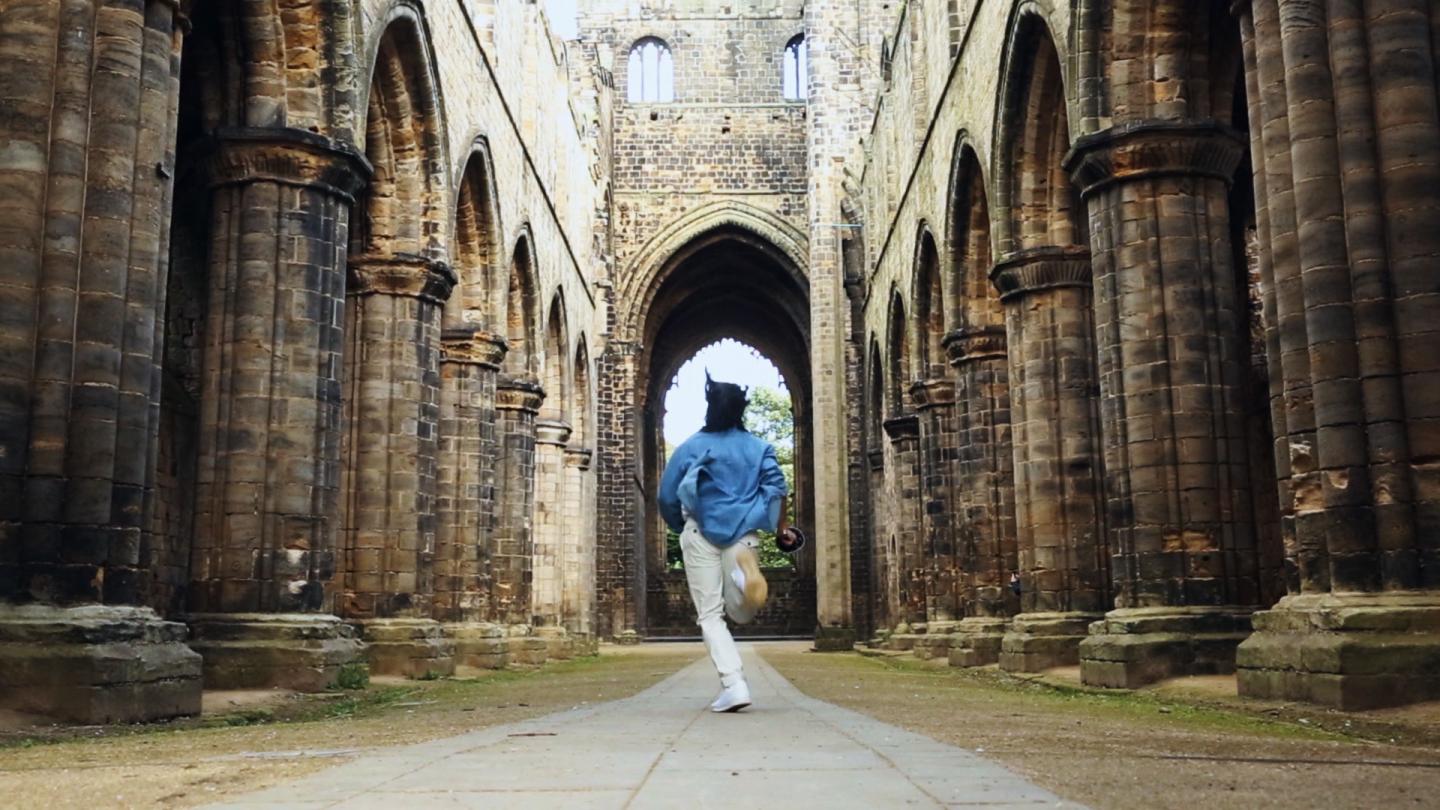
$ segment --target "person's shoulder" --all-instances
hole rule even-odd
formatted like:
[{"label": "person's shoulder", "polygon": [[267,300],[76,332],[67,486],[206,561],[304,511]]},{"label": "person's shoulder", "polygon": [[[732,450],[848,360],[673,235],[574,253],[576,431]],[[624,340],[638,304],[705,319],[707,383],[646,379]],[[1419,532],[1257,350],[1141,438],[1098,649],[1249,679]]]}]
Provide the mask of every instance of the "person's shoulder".
[{"label": "person's shoulder", "polygon": [[697,431],[679,445],[673,452],[672,457],[680,457],[683,455],[692,455],[701,451],[711,443],[711,435],[703,431]]},{"label": "person's shoulder", "polygon": [[767,452],[774,452],[773,445],[766,440],[752,433],[741,431],[736,431],[743,436],[746,443],[755,452],[763,454]]}]

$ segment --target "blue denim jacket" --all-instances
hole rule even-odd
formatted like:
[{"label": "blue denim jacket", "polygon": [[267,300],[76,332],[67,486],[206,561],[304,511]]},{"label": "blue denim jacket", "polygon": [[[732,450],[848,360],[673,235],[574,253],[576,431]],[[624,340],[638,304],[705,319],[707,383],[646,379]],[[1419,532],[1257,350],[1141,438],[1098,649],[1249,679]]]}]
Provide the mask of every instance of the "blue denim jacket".
[{"label": "blue denim jacket", "polygon": [[702,535],[715,546],[727,547],[745,535],[758,530],[775,531],[780,515],[780,499],[787,494],[787,486],[772,445],[742,430],[697,433],[675,450],[662,476],[657,500],[661,515],[672,530],[682,531],[686,512],[695,519]]}]

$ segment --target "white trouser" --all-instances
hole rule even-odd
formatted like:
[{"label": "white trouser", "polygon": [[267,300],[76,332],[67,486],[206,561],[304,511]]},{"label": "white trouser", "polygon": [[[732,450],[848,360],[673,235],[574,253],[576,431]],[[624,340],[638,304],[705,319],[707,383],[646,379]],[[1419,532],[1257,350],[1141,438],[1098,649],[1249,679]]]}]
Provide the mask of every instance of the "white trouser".
[{"label": "white trouser", "polygon": [[738,569],[737,555],[742,547],[756,548],[759,538],[753,534],[746,535],[730,546],[721,550],[703,537],[695,521],[687,520],[680,538],[684,565],[691,595],[697,611],[697,622],[701,629],[704,641],[724,687],[728,687],[743,679],[742,664],[736,645],[724,619],[725,613],[738,623],[747,623],[753,619],[753,613],[745,610],[743,592],[732,579],[732,572]]}]

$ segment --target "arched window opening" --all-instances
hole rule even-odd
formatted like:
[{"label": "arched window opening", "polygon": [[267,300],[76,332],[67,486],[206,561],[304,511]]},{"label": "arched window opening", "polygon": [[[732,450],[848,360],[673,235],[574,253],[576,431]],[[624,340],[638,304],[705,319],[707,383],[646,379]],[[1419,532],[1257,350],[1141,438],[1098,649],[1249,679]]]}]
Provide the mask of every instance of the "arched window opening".
[{"label": "arched window opening", "polygon": [[787,43],[784,54],[783,75],[783,92],[785,100],[794,101],[805,101],[808,97],[808,48],[804,35],[800,33]]},{"label": "arched window opening", "polygon": [[631,102],[673,102],[674,98],[673,60],[669,46],[658,38],[647,38],[639,41],[632,46],[629,56],[627,78],[627,99]]}]

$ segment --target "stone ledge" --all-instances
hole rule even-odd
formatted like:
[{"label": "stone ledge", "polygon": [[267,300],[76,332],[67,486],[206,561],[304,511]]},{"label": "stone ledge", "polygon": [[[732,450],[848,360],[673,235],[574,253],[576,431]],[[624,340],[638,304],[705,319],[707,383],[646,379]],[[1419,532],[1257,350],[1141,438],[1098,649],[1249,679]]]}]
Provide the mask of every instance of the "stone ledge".
[{"label": "stone ledge", "polygon": [[1079,649],[1090,624],[1102,616],[1091,613],[1033,613],[1019,615],[1011,619],[1009,627],[1001,642],[999,665],[1002,670],[1014,672],[1036,672],[1060,666],[1072,666],[1079,663]]},{"label": "stone ledge", "polygon": [[509,642],[502,625],[483,622],[444,624],[444,631],[453,643],[456,674],[470,674],[477,670],[497,670],[506,668],[509,663]]},{"label": "stone ledge", "polygon": [[429,619],[407,618],[381,618],[353,622],[366,644],[365,654],[373,675],[394,675],[416,678],[450,675],[455,672],[454,643],[444,635],[440,622]]},{"label": "stone ledge", "polygon": [[335,683],[342,668],[364,662],[364,644],[356,638],[354,629],[331,614],[193,614],[188,619],[193,635],[190,646],[204,658],[205,687],[211,689],[283,688],[309,692],[323,691]]},{"label": "stone ledge", "polygon": [[200,713],[202,658],[183,643],[187,631],[182,624],[165,621],[148,608],[100,606],[65,607],[33,606],[0,606],[0,707],[61,721],[90,724],[152,721]]},{"label": "stone ledge", "polygon": [[948,661],[951,666],[960,667],[979,667],[998,663],[1004,635],[1009,623],[1009,619],[982,617],[969,617],[961,621],[952,635]]},{"label": "stone ledge", "polygon": [[533,627],[529,625],[510,625],[506,630],[509,646],[510,664],[531,667],[543,665],[549,658],[549,646],[546,640],[537,636]]},{"label": "stone ledge", "polygon": [[1417,592],[1303,595],[1285,597],[1275,608],[1254,614],[1255,633],[1238,646],[1236,661],[1239,692],[1245,697],[1309,701],[1345,710],[1383,708],[1440,698],[1440,594]]},{"label": "stone ledge", "polygon": [[855,640],[855,632],[853,628],[847,627],[831,627],[817,626],[812,649],[818,652],[826,652],[849,651],[854,648]]}]

